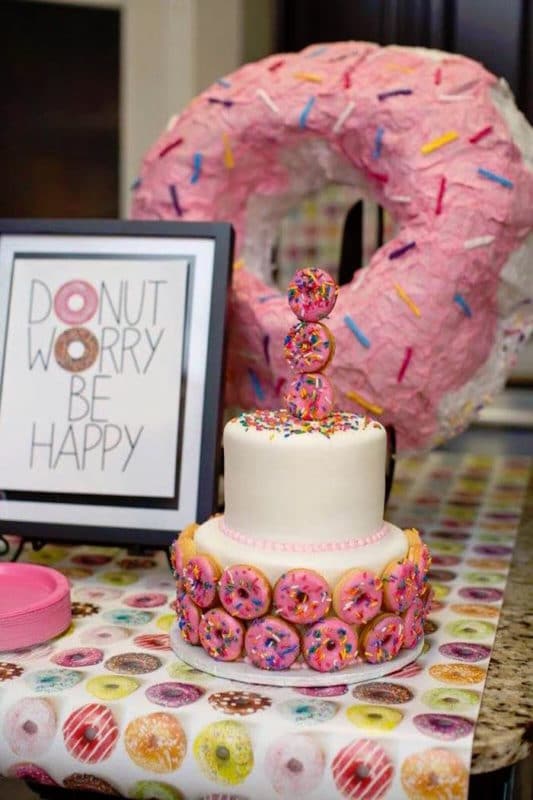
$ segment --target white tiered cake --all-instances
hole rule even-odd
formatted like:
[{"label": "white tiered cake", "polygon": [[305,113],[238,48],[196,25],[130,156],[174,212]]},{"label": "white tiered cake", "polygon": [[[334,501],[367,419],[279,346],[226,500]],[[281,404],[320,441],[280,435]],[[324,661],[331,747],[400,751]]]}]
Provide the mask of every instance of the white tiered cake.
[{"label": "white tiered cake", "polygon": [[338,290],[332,278],[320,269],[299,270],[288,289],[289,304],[299,321],[287,333],[283,351],[295,375],[286,395],[287,410],[246,412],[226,425],[224,432],[225,466],[225,512],[200,526],[191,525],[173,545],[172,556],[177,582],[177,614],[180,642],[201,646],[210,658],[222,663],[244,660],[254,669],[282,672],[300,667],[327,673],[393,661],[402,649],[411,650],[421,643],[424,620],[431,604],[431,590],[426,582],[430,561],[429,552],[414,530],[403,531],[383,520],[387,436],[382,424],[367,417],[333,411],[333,388],[323,372],[334,352],[335,343],[330,331],[321,321],[334,307]]},{"label": "white tiered cake", "polygon": [[380,573],[389,562],[407,556],[408,542],[403,531],[383,521],[385,484],[386,432],[381,424],[366,417],[337,413],[320,422],[301,422],[285,412],[254,412],[231,420],[224,429],[225,475],[225,511],[223,516],[213,518],[199,528],[194,535],[198,550],[210,554],[223,568],[241,562],[252,564],[263,572],[273,584],[285,570],[295,567],[318,569],[332,586],[352,564]]}]

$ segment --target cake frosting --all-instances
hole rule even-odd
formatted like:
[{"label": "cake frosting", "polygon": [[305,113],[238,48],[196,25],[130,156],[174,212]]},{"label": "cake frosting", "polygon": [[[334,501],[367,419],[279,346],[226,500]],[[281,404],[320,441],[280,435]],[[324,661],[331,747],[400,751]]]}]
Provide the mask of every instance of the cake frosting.
[{"label": "cake frosting", "polygon": [[227,425],[224,432],[225,478],[225,524],[231,529],[250,537],[304,545],[358,540],[377,533],[382,525],[385,489],[386,432],[381,424],[353,414],[333,414],[324,426],[323,421],[306,423],[291,419],[286,412],[259,413],[244,414]]},{"label": "cake frosting", "polygon": [[213,518],[197,529],[195,537],[199,551],[210,553],[223,568],[238,562],[254,563],[273,583],[284,569],[300,567],[315,569],[319,559],[321,574],[331,582],[336,581],[346,569],[346,558],[362,567],[378,571],[395,558],[403,558],[408,551],[404,532],[383,520],[385,487],[386,433],[381,424],[369,418],[346,413],[332,414],[324,420],[306,422],[298,420],[282,410],[277,412],[260,411],[242,414],[229,422],[224,429],[225,475],[225,514]]}]

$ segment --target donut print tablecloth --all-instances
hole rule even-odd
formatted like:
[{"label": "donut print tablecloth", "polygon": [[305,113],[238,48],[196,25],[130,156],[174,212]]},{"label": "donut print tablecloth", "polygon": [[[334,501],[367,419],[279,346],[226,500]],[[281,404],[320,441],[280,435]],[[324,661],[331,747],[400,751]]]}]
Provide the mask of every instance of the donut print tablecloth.
[{"label": "donut print tablecloth", "polygon": [[50,564],[71,580],[74,622],[65,635],[33,649],[0,654],[0,773],[73,789],[89,789],[130,798],[268,800],[276,798],[375,800],[392,798],[459,800],[466,797],[473,734],[529,474],[529,459],[434,454],[427,458],[400,461],[388,517],[402,526],[417,526],[433,552],[431,580],[437,595],[427,628],[425,650],[417,662],[379,681],[329,689],[286,689],[238,684],[199,673],[176,659],[168,644],[175,585],[163,553],[139,557],[117,548],[48,546],[41,551],[24,550],[25,560]]}]

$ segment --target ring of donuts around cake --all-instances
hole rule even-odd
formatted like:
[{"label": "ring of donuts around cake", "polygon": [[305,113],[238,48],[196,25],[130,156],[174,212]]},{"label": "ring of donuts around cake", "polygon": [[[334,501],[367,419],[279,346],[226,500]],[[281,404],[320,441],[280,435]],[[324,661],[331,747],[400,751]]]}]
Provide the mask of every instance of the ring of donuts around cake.
[{"label": "ring of donuts around cake", "polygon": [[[304,568],[295,568],[284,573],[271,589],[268,579],[254,567],[242,564],[229,566],[222,570],[208,555],[196,554],[194,535],[197,525],[187,530],[181,549],[175,544],[171,553],[175,567],[185,552],[191,553],[181,571],[176,571],[178,592],[176,603],[178,625],[182,638],[190,644],[200,644],[214,660],[233,661],[245,655],[254,666],[268,670],[287,670],[301,654],[311,668],[320,671],[343,670],[361,656],[369,663],[380,663],[394,658],[402,646],[409,649],[415,646],[424,632],[423,626],[432,605],[433,589],[427,581],[427,565],[418,534],[414,529],[406,532],[409,546],[408,555],[401,561],[390,562],[380,576],[364,568],[352,568],[343,574],[331,591],[329,584],[318,572]],[[417,570],[413,556],[419,557],[423,567]],[[352,626],[365,625],[359,633]],[[219,600],[223,607],[214,607]]]}]

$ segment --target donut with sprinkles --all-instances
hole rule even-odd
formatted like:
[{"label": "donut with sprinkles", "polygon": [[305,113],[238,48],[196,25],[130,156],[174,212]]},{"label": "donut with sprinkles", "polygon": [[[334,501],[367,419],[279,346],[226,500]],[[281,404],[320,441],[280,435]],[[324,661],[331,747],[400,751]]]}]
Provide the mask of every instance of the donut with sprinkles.
[{"label": "donut with sprinkles", "polygon": [[[284,294],[272,288],[271,252],[287,209],[334,182],[353,186],[355,201],[363,191],[389,213],[396,234],[373,254],[368,264],[338,291],[338,316],[328,324],[344,357],[327,369],[339,408],[358,413],[368,411],[386,425],[395,425],[398,452],[430,448],[463,430],[501,388],[533,326],[532,277],[528,266],[533,256],[533,137],[507,86],[473,60],[440,51],[348,41],[272,56],[244,66],[210,86],[176,117],[146,154],[133,188],[132,214],[136,219],[229,220],[236,231],[236,259],[232,285],[226,403],[243,408],[276,409],[291,372],[283,359],[270,355],[270,343],[283,341],[291,322]],[[512,283],[512,299],[499,289]]]}]

